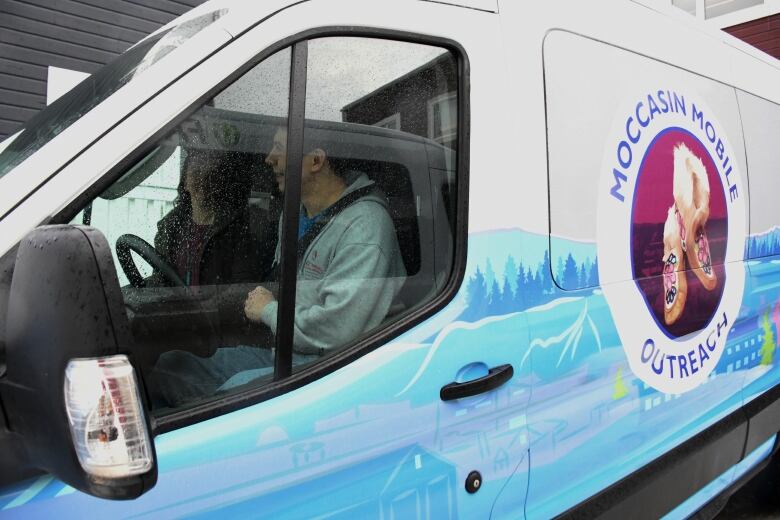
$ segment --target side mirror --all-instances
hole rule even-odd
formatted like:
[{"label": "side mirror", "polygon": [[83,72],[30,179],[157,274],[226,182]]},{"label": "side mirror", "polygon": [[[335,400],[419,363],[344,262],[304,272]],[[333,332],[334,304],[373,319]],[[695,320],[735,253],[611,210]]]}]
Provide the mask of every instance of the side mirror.
[{"label": "side mirror", "polygon": [[128,357],[132,339],[110,248],[104,236],[94,228],[60,225],[39,227],[26,236],[20,244],[11,286],[7,319],[6,348],[6,376],[0,380],[0,394],[7,413],[8,430],[24,448],[26,461],[30,466],[49,472],[72,487],[99,497],[117,499],[136,498],[153,487],[157,477],[156,459],[147,410],[142,400],[143,393]]}]

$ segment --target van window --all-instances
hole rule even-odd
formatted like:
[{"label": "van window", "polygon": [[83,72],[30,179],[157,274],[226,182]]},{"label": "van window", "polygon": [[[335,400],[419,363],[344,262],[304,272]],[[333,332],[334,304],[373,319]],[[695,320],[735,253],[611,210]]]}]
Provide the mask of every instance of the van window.
[{"label": "van window", "polygon": [[[223,346],[235,346],[250,352],[272,353],[273,338],[268,330],[247,320],[242,306],[248,292],[262,283],[274,288],[272,271],[282,199],[264,158],[272,146],[274,129],[286,126],[289,101],[291,50],[286,48],[260,62],[180,123],[88,205],[74,219],[74,223],[90,224],[103,232],[112,248],[134,337],[135,357],[147,383],[155,410],[160,413],[214,394],[217,388],[196,371]],[[181,389],[190,378],[199,379],[204,392]]]},{"label": "van window", "polygon": [[749,159],[750,203],[750,232],[746,246],[746,257],[755,258],[771,256],[780,254],[780,213],[777,208],[777,196],[780,192],[780,177],[777,172],[780,161],[780,149],[777,142],[780,137],[780,105],[747,93],[738,91],[738,96],[745,138],[745,145]]},{"label": "van window", "polygon": [[[450,53],[439,48],[415,44],[363,38],[320,38],[309,42],[306,114],[311,120],[304,132],[304,152],[320,154],[326,167],[318,170],[317,157],[303,161],[301,220],[293,364],[298,354],[319,353],[328,355],[402,313],[425,304],[436,292],[436,281],[447,278],[450,262],[436,257],[453,251],[451,229],[437,235],[436,223],[449,218],[443,196],[454,179],[431,167],[453,156],[457,132],[457,88],[454,59]],[[343,193],[333,206],[330,198],[317,196],[316,190],[327,192],[328,186]],[[377,128],[397,113],[399,125],[395,130]],[[302,364],[318,358],[301,354]],[[340,206],[335,214],[322,207]],[[428,110],[433,105],[441,109]]]},{"label": "van window", "polygon": [[[292,371],[320,361],[422,307],[444,288],[453,265],[456,179],[457,103],[445,102],[437,112],[428,108],[444,99],[458,99],[456,58],[447,50],[431,46],[369,38],[318,38],[280,51],[260,62],[180,123],[72,219],[101,229],[112,247],[134,337],[136,356],[157,416],[252,389],[284,376],[277,367],[281,348],[292,354]],[[307,46],[305,114],[300,174],[286,168],[297,157],[287,149],[292,65],[298,46]],[[297,266],[293,280],[283,280],[282,231],[294,218],[298,221],[290,260]],[[287,183],[300,175],[300,214],[288,215],[283,210]],[[294,287],[295,302],[282,308],[280,289]],[[293,345],[281,346],[278,337],[287,330]],[[428,119],[438,113],[436,124]]]},{"label": "van window", "polygon": [[[547,111],[550,217],[550,268],[556,284],[566,291],[629,280],[626,276],[600,270],[596,250],[598,237],[599,203],[611,194],[600,188],[600,181],[623,163],[633,162],[632,167],[640,166],[641,175],[620,180],[622,190],[631,194],[636,186],[637,200],[627,200],[633,207],[632,238],[631,257],[624,260],[633,264],[633,279],[660,277],[663,267],[665,223],[669,207],[675,207],[677,195],[672,186],[674,167],[674,148],[683,143],[693,156],[703,155],[701,139],[682,129],[661,135],[660,127],[675,117],[687,126],[695,125],[692,103],[705,104],[711,108],[719,123],[718,130],[729,143],[741,143],[739,116],[732,88],[701,76],[619,48],[561,31],[554,31],[546,37],[544,47],[545,81]],[[715,188],[719,164],[705,159],[706,170],[713,185],[707,229],[711,253],[709,263],[716,266],[724,263],[725,244],[723,211],[724,195]],[[735,145],[730,161],[744,171],[744,151]],[[645,132],[641,144],[657,152],[644,156],[638,145],[631,149],[631,139],[637,139],[639,131]],[[658,117],[658,124],[644,127],[651,117]],[[659,140],[653,147],[646,144],[657,136]],[[582,82],[584,76],[599,80]],[[687,261],[685,268],[690,269],[693,263]]]}]

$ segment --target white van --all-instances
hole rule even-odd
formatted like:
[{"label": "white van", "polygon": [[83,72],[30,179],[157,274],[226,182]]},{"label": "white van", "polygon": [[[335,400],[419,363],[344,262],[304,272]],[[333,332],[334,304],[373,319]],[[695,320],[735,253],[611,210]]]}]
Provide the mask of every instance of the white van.
[{"label": "white van", "polygon": [[0,147],[0,506],[5,517],[212,516],[287,518],[496,518],[713,516],[733,491],[775,459],[780,421],[780,146],[780,64],[724,34],[631,1],[526,3],[509,0],[270,0],[254,2],[211,0],[145,39],[41,112]]}]

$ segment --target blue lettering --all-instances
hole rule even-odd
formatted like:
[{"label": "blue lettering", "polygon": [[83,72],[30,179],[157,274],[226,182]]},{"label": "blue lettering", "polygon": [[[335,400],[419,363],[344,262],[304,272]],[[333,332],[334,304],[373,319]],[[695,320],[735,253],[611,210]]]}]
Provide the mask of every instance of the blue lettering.
[{"label": "blue lettering", "polygon": [[675,359],[678,359],[678,356],[671,355],[667,354],[666,357],[669,361],[670,378],[674,379],[674,364],[673,364]]},{"label": "blue lettering", "polygon": [[721,335],[721,329],[725,329],[728,325],[728,321],[725,311],[723,314],[723,322],[717,324],[717,336],[720,337]]},{"label": "blue lettering", "polygon": [[695,124],[698,120],[701,130],[702,129],[703,131],[704,127],[703,111],[698,111],[695,105],[696,104],[692,104],[692,119]]},{"label": "blue lettering", "polygon": [[[688,377],[689,375],[687,364],[687,358],[683,355],[681,355],[677,357],[679,365],[680,377],[684,377]],[[684,372],[684,376],[683,375]]]},{"label": "blue lettering", "polygon": [[705,124],[705,132],[710,142],[714,144],[716,139],[716,135],[715,130],[712,124],[708,121]]},{"label": "blue lettering", "polygon": [[631,143],[636,144],[640,139],[641,135],[641,131],[637,130],[636,134],[632,136],[631,129],[631,125],[634,121],[633,117],[629,117],[626,123],[626,133]]},{"label": "blue lettering", "polygon": [[[632,160],[632,151],[629,145],[626,141],[621,141],[618,146],[617,155],[618,161],[622,168],[627,169],[630,167]],[[622,151],[625,151],[627,153],[627,157],[624,161]]]},{"label": "blue lettering", "polygon": [[738,196],[737,190],[737,186],[731,184],[729,177],[733,169],[730,165],[726,171],[725,170],[724,176],[729,187],[730,199],[732,203]]},{"label": "blue lettering", "polygon": [[[704,363],[704,361],[709,359],[709,355],[706,350],[702,344],[699,344],[698,349],[699,357],[701,366],[703,367]],[[713,347],[711,350],[714,350],[714,345]]]},{"label": "blue lettering", "polygon": [[724,145],[721,139],[718,139],[717,142],[716,148],[716,152],[719,158],[719,159],[723,160],[724,158]]},{"label": "blue lettering", "polygon": [[691,371],[692,375],[693,374],[697,373],[699,369],[696,365],[698,360],[694,357],[695,352],[693,351],[689,351],[688,354],[688,359]]},{"label": "blue lettering", "polygon": [[710,352],[713,352],[717,345],[716,341],[712,339],[716,332],[714,329],[709,335],[706,341],[706,345]]},{"label": "blue lettering", "polygon": [[650,122],[650,118],[644,119],[644,121],[640,115],[640,108],[643,107],[643,103],[639,102],[636,106],[635,113],[636,113],[636,117],[639,123],[643,128],[648,126]]},{"label": "blue lettering", "polygon": [[650,106],[650,116],[652,120],[653,118],[656,113],[660,115],[662,113],[653,99],[649,94],[647,97],[649,108]]},{"label": "blue lettering", "polygon": [[669,112],[669,104],[666,99],[664,91],[660,90],[658,90],[657,95],[659,101],[662,107],[661,110],[664,114]]},{"label": "blue lettering", "polygon": [[624,196],[619,191],[622,187],[622,182],[627,181],[627,176],[618,170],[613,168],[613,175],[615,179],[615,185],[611,188],[610,193],[621,202],[624,202]]},{"label": "blue lettering", "polygon": [[678,97],[677,93],[674,93],[674,102],[675,112],[681,112],[685,115],[687,115],[687,110],[686,108],[684,96]]},{"label": "blue lettering", "polygon": [[[641,359],[642,363],[647,363],[651,358],[655,350],[655,345],[653,339],[649,339],[645,341],[645,342],[642,348]],[[650,347],[650,353],[646,355],[648,347]]]},{"label": "blue lettering", "polygon": [[732,169],[730,165],[729,168],[723,175],[725,178],[726,176],[726,182],[729,186],[731,185],[731,181],[729,179],[729,175],[731,175],[731,171]]},{"label": "blue lettering", "polygon": [[[659,348],[658,350],[655,350],[652,363],[651,362],[651,367],[656,374],[660,375],[663,371],[663,365],[664,357],[661,353]],[[661,354],[661,358],[659,363],[657,368],[656,363],[659,354]]]}]

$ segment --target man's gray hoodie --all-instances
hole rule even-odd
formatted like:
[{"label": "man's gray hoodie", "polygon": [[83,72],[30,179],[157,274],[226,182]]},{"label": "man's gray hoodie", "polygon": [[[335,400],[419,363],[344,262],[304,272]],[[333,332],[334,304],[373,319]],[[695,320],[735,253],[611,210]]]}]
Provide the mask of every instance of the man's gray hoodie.
[{"label": "man's gray hoodie", "polygon": [[[394,225],[388,211],[387,202],[377,189],[351,204],[330,220],[308,246],[298,266],[294,328],[294,350],[302,354],[317,353],[342,346],[362,333],[374,328],[383,321],[405,279],[406,273],[398,243]],[[260,319],[276,333],[278,303],[274,301],[264,307]],[[345,190],[340,199],[357,190],[373,184],[366,174],[360,174]],[[280,245],[277,243],[276,262],[280,257]]]}]

